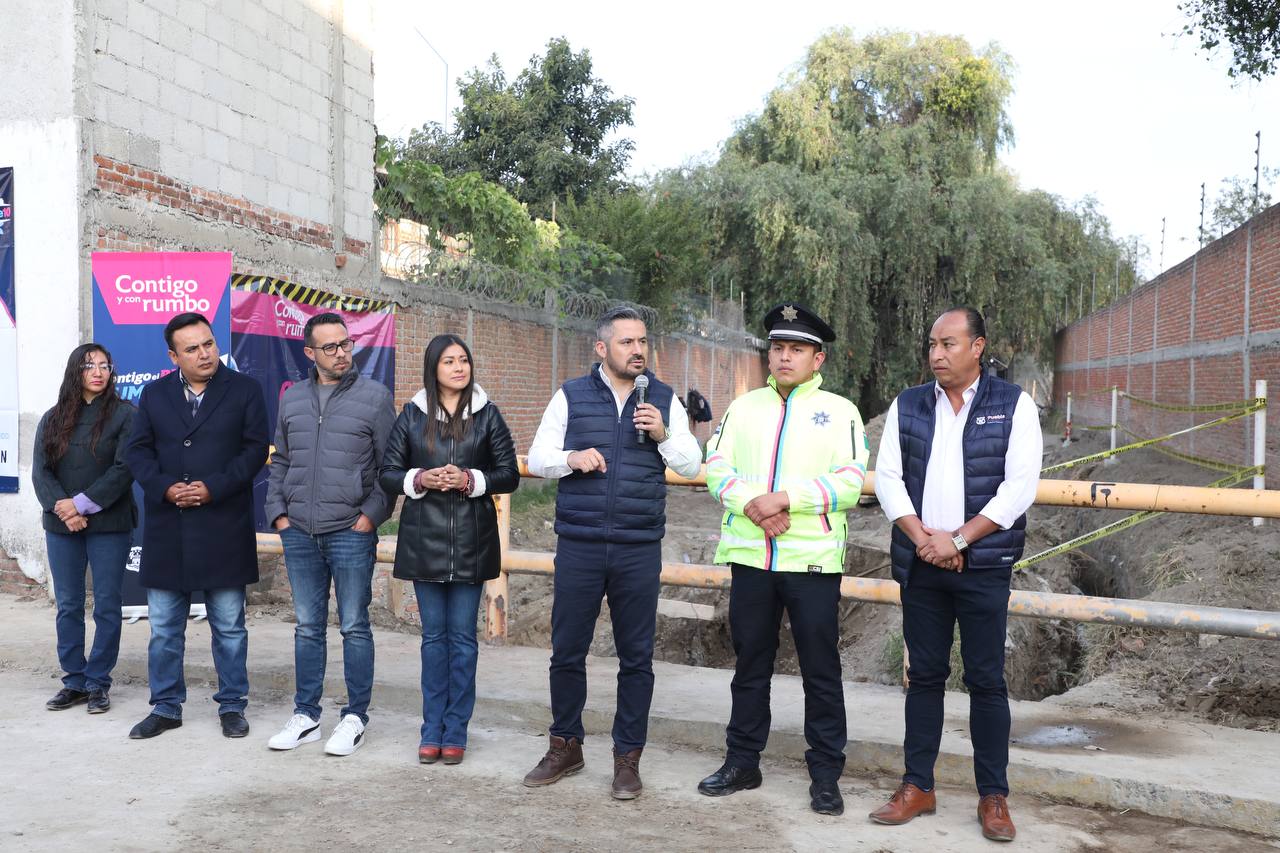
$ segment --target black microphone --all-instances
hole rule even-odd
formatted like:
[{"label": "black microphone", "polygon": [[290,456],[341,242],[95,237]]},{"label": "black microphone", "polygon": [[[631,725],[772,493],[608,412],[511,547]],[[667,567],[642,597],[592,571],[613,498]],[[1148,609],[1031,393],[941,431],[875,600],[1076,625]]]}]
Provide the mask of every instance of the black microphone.
[{"label": "black microphone", "polygon": [[[647,375],[641,374],[634,379],[634,385],[637,407],[641,405],[645,404],[649,382]],[[637,428],[636,435],[637,444],[641,444],[645,443],[648,437],[646,432],[643,429]]]}]

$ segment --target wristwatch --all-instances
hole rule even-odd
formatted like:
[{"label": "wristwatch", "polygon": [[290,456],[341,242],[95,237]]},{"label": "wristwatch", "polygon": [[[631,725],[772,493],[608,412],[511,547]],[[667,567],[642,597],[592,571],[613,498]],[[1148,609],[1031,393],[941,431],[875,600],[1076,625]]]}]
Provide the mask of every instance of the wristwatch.
[{"label": "wristwatch", "polygon": [[965,539],[958,531],[952,536],[952,541],[958,552],[962,552],[967,549],[969,543]]}]

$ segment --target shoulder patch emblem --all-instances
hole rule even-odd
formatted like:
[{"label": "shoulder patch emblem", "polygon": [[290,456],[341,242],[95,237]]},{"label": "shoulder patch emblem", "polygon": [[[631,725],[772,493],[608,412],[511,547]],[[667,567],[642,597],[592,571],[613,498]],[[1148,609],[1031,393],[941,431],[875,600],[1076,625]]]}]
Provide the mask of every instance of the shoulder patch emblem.
[{"label": "shoulder patch emblem", "polygon": [[820,411],[813,414],[812,421],[815,426],[827,426],[830,422],[830,415],[824,411]]}]

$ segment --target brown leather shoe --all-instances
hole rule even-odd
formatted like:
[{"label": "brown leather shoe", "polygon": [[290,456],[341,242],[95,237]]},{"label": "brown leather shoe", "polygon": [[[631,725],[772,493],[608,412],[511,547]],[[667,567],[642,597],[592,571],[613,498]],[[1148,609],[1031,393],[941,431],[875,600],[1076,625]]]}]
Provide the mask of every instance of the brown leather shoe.
[{"label": "brown leather shoe", "polygon": [[933,815],[936,810],[936,798],[934,792],[926,792],[913,784],[904,782],[897,789],[886,804],[868,815],[872,821],[886,825],[902,825],[919,815]]},{"label": "brown leather shoe", "polygon": [[636,798],[640,795],[643,787],[639,774],[638,766],[642,751],[641,747],[620,755],[615,753],[614,758],[614,774],[611,792],[613,798],[621,800],[628,800]]},{"label": "brown leather shoe", "polygon": [[529,787],[538,787],[553,784],[563,777],[581,770],[584,766],[581,743],[577,738],[566,739],[552,735],[549,740],[549,749],[536,767],[524,777],[523,784]]},{"label": "brown leather shoe", "polygon": [[1011,819],[1005,795],[991,794],[980,798],[977,810],[978,817],[981,823],[984,837],[990,840],[996,841],[1009,842],[1014,840],[1017,831]]}]

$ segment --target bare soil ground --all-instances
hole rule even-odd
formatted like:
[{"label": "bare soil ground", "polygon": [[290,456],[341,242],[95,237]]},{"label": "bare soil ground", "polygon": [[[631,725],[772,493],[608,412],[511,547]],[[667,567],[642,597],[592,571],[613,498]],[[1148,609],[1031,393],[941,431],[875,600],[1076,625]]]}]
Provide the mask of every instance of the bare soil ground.
[{"label": "bare soil ground", "polygon": [[[902,827],[875,826],[864,815],[887,798],[896,780],[844,776],[840,784],[847,808],[844,817],[817,816],[808,809],[806,772],[800,762],[765,758],[763,787],[718,800],[696,794],[695,782],[718,765],[721,754],[649,744],[643,759],[644,795],[631,802],[616,802],[608,796],[610,766],[608,737],[588,739],[585,770],[547,789],[526,789],[519,779],[539,758],[547,745],[540,727],[517,720],[482,716],[472,722],[467,758],[460,766],[420,765],[414,760],[420,719],[380,707],[371,721],[366,747],[346,758],[325,756],[318,742],[287,752],[271,752],[264,742],[292,711],[286,696],[256,692],[249,713],[252,733],[241,741],[221,738],[206,684],[194,684],[183,727],[149,741],[129,741],[125,733],[147,712],[145,684],[119,682],[110,713],[91,717],[81,708],[51,714],[40,706],[59,684],[47,668],[0,668],[0,731],[10,745],[0,771],[0,849],[7,851],[295,850],[536,851],[831,850],[942,853],[990,850],[975,821],[973,791],[941,787],[938,814]],[[1274,840],[1171,822],[1133,813],[1097,812],[1020,795],[1010,802],[1019,830],[1017,848],[1032,853],[1121,850],[1143,853],[1259,853],[1278,849]],[[322,726],[327,736],[343,697],[326,696]]]},{"label": "bare soil ground", "polygon": [[[1013,697],[1114,707],[1136,713],[1202,719],[1219,724],[1265,730],[1280,730],[1280,643],[1028,619],[1010,619],[1006,674]],[[1280,522],[1254,528],[1249,519],[1167,514],[1079,549],[1042,562],[1015,576],[1016,588],[1280,611]],[[843,604],[841,650],[846,680],[896,683],[901,677],[901,620],[898,608],[850,601]],[[658,616],[657,659],[686,664],[732,667],[733,654],[727,627],[727,592],[664,587],[662,597],[711,605],[715,610],[711,620]],[[720,509],[703,490],[671,488],[663,559],[673,562],[713,563]],[[1092,463],[1052,476],[1085,480],[1205,485],[1221,475],[1149,450],[1120,455],[1114,465]],[[552,581],[545,577],[512,576],[509,618],[512,642],[548,648]],[[1028,556],[1118,519],[1128,513],[1035,506],[1028,515]],[[850,514],[850,547],[845,572],[888,578],[888,526],[874,504]],[[553,504],[543,501],[513,515],[512,547],[554,552]],[[1046,426],[1046,465],[1106,448],[1104,433],[1086,433],[1069,448]],[[592,650],[596,655],[614,653],[605,604]],[[788,630],[784,630],[777,671],[798,673]],[[874,458],[880,437],[882,417],[867,423]],[[956,654],[951,685],[960,689],[960,664]]]}]

